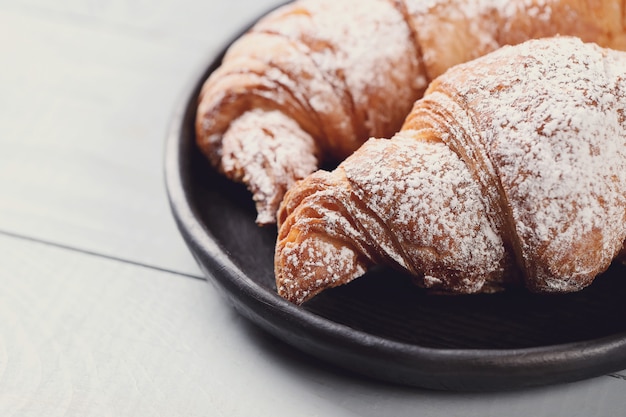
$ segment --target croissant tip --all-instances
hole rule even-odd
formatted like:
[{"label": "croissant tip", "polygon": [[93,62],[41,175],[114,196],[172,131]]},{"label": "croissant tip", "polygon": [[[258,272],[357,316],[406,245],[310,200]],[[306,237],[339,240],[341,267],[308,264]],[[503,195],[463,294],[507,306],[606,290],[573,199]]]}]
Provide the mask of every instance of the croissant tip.
[{"label": "croissant tip", "polygon": [[285,299],[298,305],[302,304],[327,289],[345,284],[365,274],[367,267],[362,257],[352,246],[342,242],[309,234],[304,241],[299,240],[297,232],[288,236],[295,241],[282,240],[278,242],[275,260],[276,281],[278,294]]},{"label": "croissant tip", "polygon": [[276,216],[263,211],[259,211],[255,220],[255,223],[260,227],[272,226],[276,224],[277,223]]}]

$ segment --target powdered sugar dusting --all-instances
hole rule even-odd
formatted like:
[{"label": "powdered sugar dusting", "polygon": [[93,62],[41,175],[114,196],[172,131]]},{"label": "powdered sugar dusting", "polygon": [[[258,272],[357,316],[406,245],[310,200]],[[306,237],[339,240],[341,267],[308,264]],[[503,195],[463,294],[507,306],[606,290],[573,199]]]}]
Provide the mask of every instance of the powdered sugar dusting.
[{"label": "powdered sugar dusting", "polygon": [[[319,59],[320,66],[328,73],[341,74],[354,105],[356,121],[366,127],[365,136],[385,136],[393,134],[399,127],[402,119],[425,85],[414,86],[417,80],[415,76],[418,57],[413,45],[409,28],[401,12],[394,7],[392,2],[384,0],[331,0],[315,2],[312,8],[331,8],[325,14],[326,18],[316,25],[317,37],[328,42],[334,46],[332,50],[324,50],[325,55]],[[350,15],[349,19],[344,17]]]},{"label": "powdered sugar dusting", "polygon": [[626,56],[583,43],[578,39],[562,37],[549,41],[531,41],[514,48],[505,48],[481,59],[479,65],[464,65],[446,74],[438,90],[454,89],[464,102],[469,103],[482,134],[472,139],[493,164],[502,187],[522,253],[522,260],[532,285],[545,290],[574,290],[586,285],[611,262],[626,237],[626,131],[623,115],[626,108],[625,91]]},{"label": "powdered sugar dusting", "polygon": [[317,162],[315,156],[315,145],[313,139],[299,128],[296,122],[279,111],[265,111],[257,109],[247,112],[232,123],[223,139],[222,169],[233,179],[245,183],[253,194],[253,198],[257,203],[257,222],[261,224],[273,222],[280,202],[286,190],[292,186],[297,178],[303,178],[315,169]]},{"label": "powdered sugar dusting", "polygon": [[[359,276],[370,263],[384,263],[406,270],[421,278],[421,285],[438,290],[468,293],[493,290],[501,284],[506,256],[502,241],[486,211],[480,189],[472,180],[467,167],[444,143],[419,141],[419,132],[409,131],[398,134],[391,140],[371,139],[352,156],[347,159],[333,172],[319,171],[301,182],[287,194],[281,209],[290,211],[280,228],[276,252],[276,275],[280,294],[293,301],[302,302],[327,287],[343,284]],[[295,207],[290,204],[293,198],[300,202]]]},{"label": "powdered sugar dusting", "polygon": [[277,290],[279,294],[298,304],[312,297],[321,290],[345,283],[364,274],[366,270],[364,266],[358,262],[357,255],[350,247],[337,245],[322,238],[313,240],[309,238],[296,245],[289,243],[282,248],[280,258],[286,266],[280,269],[281,273],[277,276]]},{"label": "powdered sugar dusting", "polygon": [[[315,272],[306,272],[298,290],[301,296],[315,276],[313,290],[298,301],[314,295],[326,284],[332,286],[347,282],[371,263],[387,263],[415,274],[423,286],[452,292],[494,291],[518,272],[510,257],[516,256],[529,288],[539,291],[573,291],[588,285],[622,250],[626,234],[626,54],[602,49],[571,37],[528,42],[516,47],[505,48],[476,61],[452,69],[432,84],[425,98],[417,103],[411,115],[420,115],[419,120],[408,119],[404,129],[391,140],[371,139],[332,173],[320,171],[301,182],[286,196],[276,255],[277,280],[299,281],[298,266],[315,265]],[[339,265],[348,269],[345,274],[336,275]],[[329,275],[317,275],[326,268]]]},{"label": "powdered sugar dusting", "polygon": [[393,1],[383,0],[319,0],[297,2],[280,11],[273,17],[257,26],[256,30],[278,33],[292,40],[311,58],[329,83],[346,99],[344,105],[350,107],[347,112],[356,128],[357,140],[360,144],[369,136],[389,136],[396,132],[415,99],[422,93],[426,86],[426,80],[419,76],[419,55],[415,49],[410,28],[401,11],[395,6]]},{"label": "powdered sugar dusting", "polygon": [[465,164],[444,143],[419,141],[419,132],[403,131],[390,140],[370,140],[359,152],[359,158],[350,158],[341,166],[352,185],[353,191],[369,208],[353,215],[371,232],[378,229],[368,226],[376,219],[385,225],[380,234],[371,235],[371,245],[377,245],[387,257],[414,274],[430,276],[423,285],[461,292],[475,292],[481,289],[487,279],[494,279],[501,275],[505,255],[502,241],[486,211],[480,189],[473,180]]},{"label": "powdered sugar dusting", "polygon": [[[349,211],[343,205],[350,205],[349,190],[344,182],[334,173],[319,171],[301,182],[293,190],[288,192],[284,202],[289,203],[292,197],[297,199],[302,203],[290,208],[295,211],[287,218],[287,224],[280,225],[276,248],[275,265],[277,289],[280,295],[296,303],[302,303],[324,289],[343,284],[364,274],[371,261],[364,254],[366,249],[362,244],[362,233],[354,223]],[[283,204],[280,210],[290,210],[289,204]]]},{"label": "powdered sugar dusting", "polygon": [[[572,2],[559,0],[300,0],[288,4],[267,16],[230,47],[220,67],[213,72],[203,87],[196,120],[197,142],[213,165],[224,172],[232,171],[222,169],[222,140],[231,123],[250,109],[278,110],[294,120],[304,132],[298,136],[314,138],[314,157],[333,162],[340,161],[353,152],[370,136],[389,137],[397,131],[414,101],[421,96],[427,82],[453,65],[475,58],[506,44],[516,44],[530,37],[550,36],[558,33],[578,35],[586,39],[626,48],[626,37],[619,4],[608,2]],[[265,206],[276,206],[274,199],[283,196],[262,192],[272,200],[264,202]],[[273,222],[275,217],[264,208],[263,221]],[[247,159],[264,158],[267,163],[273,159],[247,155]],[[308,157],[301,165],[311,167]],[[285,187],[277,183],[277,191]],[[299,152],[291,158],[299,158]],[[276,179],[282,181],[282,173]]]}]

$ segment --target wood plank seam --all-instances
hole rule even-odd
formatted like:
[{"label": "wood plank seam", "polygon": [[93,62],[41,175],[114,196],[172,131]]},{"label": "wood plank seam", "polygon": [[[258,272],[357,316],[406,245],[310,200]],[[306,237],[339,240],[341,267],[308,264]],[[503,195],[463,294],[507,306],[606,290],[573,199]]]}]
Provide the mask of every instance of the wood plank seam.
[{"label": "wood plank seam", "polygon": [[80,248],[61,243],[24,235],[0,229],[0,235],[50,246],[61,249],[96,257],[107,259],[149,269],[168,273],[189,278],[201,280],[206,280],[205,276],[196,275],[178,271],[128,259]]}]

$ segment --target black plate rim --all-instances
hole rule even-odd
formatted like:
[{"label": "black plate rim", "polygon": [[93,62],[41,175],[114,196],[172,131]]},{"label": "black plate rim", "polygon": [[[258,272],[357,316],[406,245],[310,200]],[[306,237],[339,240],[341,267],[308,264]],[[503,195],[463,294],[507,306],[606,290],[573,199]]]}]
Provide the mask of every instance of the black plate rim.
[{"label": "black plate rim", "polygon": [[238,268],[203,223],[194,204],[188,177],[186,155],[191,145],[184,140],[190,117],[195,117],[195,108],[201,85],[221,60],[228,45],[251,26],[247,25],[206,62],[184,90],[182,96],[171,117],[166,139],[164,159],[164,179],[171,211],[181,235],[208,279],[216,284],[237,311],[262,328],[295,348],[358,374],[390,382],[426,388],[460,391],[482,391],[503,390],[573,381],[603,375],[626,368],[626,333],[580,342],[529,348],[509,349],[442,349],[409,344],[362,332],[312,313],[283,299],[276,294],[263,288]]}]

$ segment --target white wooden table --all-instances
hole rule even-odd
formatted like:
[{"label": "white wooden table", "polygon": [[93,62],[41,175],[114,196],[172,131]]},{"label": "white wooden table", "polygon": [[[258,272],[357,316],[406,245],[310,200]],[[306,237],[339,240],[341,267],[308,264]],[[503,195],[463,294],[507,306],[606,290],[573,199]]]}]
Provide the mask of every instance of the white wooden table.
[{"label": "white wooden table", "polygon": [[626,372],[574,383],[513,392],[480,394],[432,392],[368,381],[316,362],[271,338],[235,314],[212,286],[206,283],[178,233],[168,207],[163,178],[163,151],[168,119],[185,86],[211,55],[245,23],[276,4],[275,0],[186,1],[89,0],[0,0],[0,323],[0,416],[460,416],[626,416]]}]

